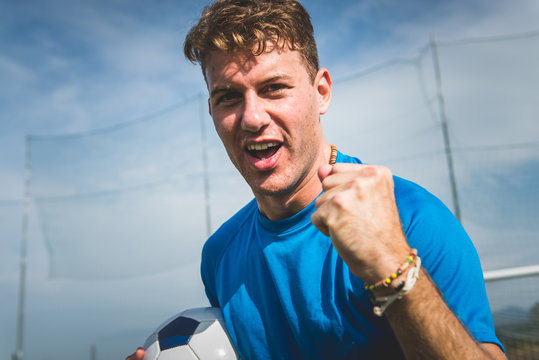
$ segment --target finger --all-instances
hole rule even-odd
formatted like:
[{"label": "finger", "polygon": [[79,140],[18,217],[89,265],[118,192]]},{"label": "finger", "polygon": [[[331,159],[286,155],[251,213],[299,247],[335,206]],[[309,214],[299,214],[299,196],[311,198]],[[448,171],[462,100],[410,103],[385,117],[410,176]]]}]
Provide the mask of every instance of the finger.
[{"label": "finger", "polygon": [[332,173],[333,167],[332,165],[324,163],[324,164],[321,165],[318,170],[318,175],[321,181],[324,181],[325,177],[326,178]]},{"label": "finger", "polygon": [[[343,185],[350,181],[362,176],[362,171],[365,171],[365,166],[360,164],[349,164],[339,163],[330,168],[330,173],[323,177],[327,169],[322,166],[319,169],[319,177],[321,178],[323,190],[327,192],[328,191],[338,186]],[[323,166],[331,166],[326,164]]]},{"label": "finger", "polygon": [[314,226],[321,232],[325,235],[329,237],[329,228],[327,227],[319,210],[316,210],[311,216],[311,221]]},{"label": "finger", "polygon": [[337,174],[343,172],[354,171],[368,167],[373,165],[368,165],[356,163],[338,163],[333,166],[333,169],[332,174]]},{"label": "finger", "polygon": [[330,176],[325,179],[322,184],[324,192],[341,185],[346,186],[347,183],[354,186],[360,184],[373,184],[392,183],[392,172],[386,167],[382,166],[358,164],[340,163],[334,166]]},{"label": "finger", "polygon": [[143,360],[145,354],[145,350],[143,348],[139,347],[136,351],[125,359],[126,360]]},{"label": "finger", "polygon": [[135,355],[136,355],[135,358],[137,360],[143,360],[145,354],[145,350],[144,349],[139,347],[136,352]]},{"label": "finger", "polygon": [[331,175],[353,171],[353,170],[358,171],[366,165],[361,164],[343,163],[333,165],[322,163],[318,170],[318,176],[322,182]]}]

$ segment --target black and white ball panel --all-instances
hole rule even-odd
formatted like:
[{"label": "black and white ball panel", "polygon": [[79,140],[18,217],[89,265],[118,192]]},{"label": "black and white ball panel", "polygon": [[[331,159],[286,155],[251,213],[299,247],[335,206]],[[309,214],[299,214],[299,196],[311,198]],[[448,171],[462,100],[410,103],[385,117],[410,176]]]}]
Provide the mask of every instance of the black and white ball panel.
[{"label": "black and white ball panel", "polygon": [[203,359],[201,360],[220,359],[237,359],[235,351],[227,335],[221,313],[218,308],[193,308],[185,311],[163,323],[146,341],[144,347],[146,351],[145,359],[150,360],[178,360],[183,359],[192,360]]}]

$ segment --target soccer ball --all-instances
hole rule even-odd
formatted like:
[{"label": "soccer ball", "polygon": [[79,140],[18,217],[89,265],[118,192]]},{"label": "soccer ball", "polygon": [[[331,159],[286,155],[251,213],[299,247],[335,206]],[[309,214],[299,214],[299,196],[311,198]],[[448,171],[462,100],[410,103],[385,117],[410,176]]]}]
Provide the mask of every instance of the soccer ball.
[{"label": "soccer ball", "polygon": [[226,331],[223,318],[219,308],[211,307],[189,309],[180,313],[161,324],[153,334],[149,336],[144,345],[146,351],[144,360],[196,360],[239,359]]}]

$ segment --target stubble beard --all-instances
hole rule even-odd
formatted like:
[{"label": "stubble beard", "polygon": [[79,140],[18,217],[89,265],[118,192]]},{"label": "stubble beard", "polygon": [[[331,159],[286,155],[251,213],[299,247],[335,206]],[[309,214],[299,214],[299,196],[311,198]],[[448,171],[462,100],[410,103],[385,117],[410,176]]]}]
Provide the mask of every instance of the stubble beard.
[{"label": "stubble beard", "polygon": [[[249,174],[255,177],[253,182],[248,180],[249,175],[242,175],[250,187],[255,196],[291,198],[295,194],[299,192],[309,181],[312,176],[317,176],[317,168],[313,169],[316,164],[316,157],[314,154],[313,157],[309,159],[306,168],[298,171],[296,164],[286,164],[294,167],[291,170],[289,167],[285,173],[278,173],[273,171],[265,175],[257,174]],[[296,180],[294,175],[299,173],[300,175]]]}]

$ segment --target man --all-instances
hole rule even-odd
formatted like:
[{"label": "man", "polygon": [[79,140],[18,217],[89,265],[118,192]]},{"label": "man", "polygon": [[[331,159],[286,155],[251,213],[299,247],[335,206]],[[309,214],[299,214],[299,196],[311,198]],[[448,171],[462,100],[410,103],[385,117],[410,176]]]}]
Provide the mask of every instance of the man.
[{"label": "man", "polygon": [[[202,276],[210,303],[221,308],[230,334],[242,358],[277,359],[403,358],[416,359],[501,359],[505,357],[494,332],[480,265],[474,248],[460,224],[438,200],[417,185],[393,176],[386,167],[362,165],[359,160],[340,153],[324,139],[319,116],[327,111],[331,98],[331,78],[327,69],[319,68],[317,51],[309,15],[296,0],[219,0],[204,10],[199,22],[187,36],[184,51],[189,60],[200,63],[209,91],[209,110],[215,126],[231,160],[253,191],[255,198],[221,227],[205,244],[202,260]],[[130,359],[141,359],[143,352],[140,348]]]}]

